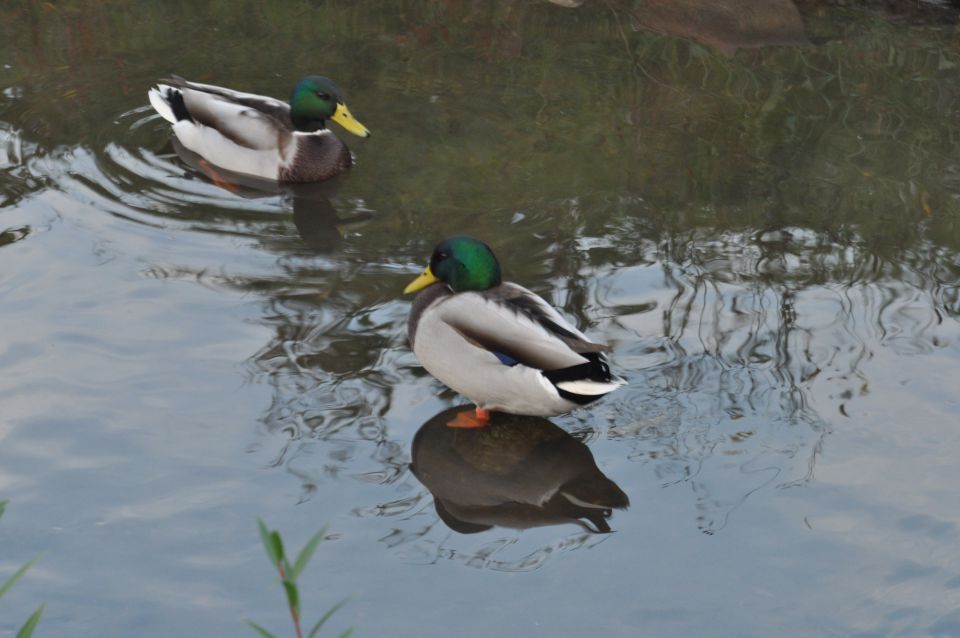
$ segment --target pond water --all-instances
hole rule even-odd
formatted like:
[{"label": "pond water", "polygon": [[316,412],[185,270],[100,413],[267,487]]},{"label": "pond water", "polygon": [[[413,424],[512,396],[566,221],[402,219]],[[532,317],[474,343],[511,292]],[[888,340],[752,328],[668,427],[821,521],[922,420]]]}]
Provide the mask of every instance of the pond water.
[{"label": "pond water", "polygon": [[[260,546],[255,520],[260,515],[295,548],[326,523],[330,532],[301,580],[306,625],[339,600],[350,597],[329,623],[332,636],[353,625],[358,636],[960,636],[960,403],[960,40],[950,15],[935,7],[897,15],[812,2],[765,2],[776,11],[728,10],[730,3],[576,2],[156,2],[13,0],[0,9],[0,498],[11,501],[0,525],[0,579],[41,551],[43,559],[0,601],[0,635],[12,635],[34,607],[46,603],[37,636],[251,636],[245,618],[292,636],[283,595]],[[506,276],[542,294],[591,337],[612,344],[612,368],[630,384],[588,409],[552,419],[510,419],[462,441],[435,427],[443,412],[465,402],[422,371],[405,340],[410,299],[400,294],[440,239],[463,231],[485,239],[501,257]],[[172,151],[169,127],[147,106],[146,88],[168,74],[283,97],[301,75],[320,72],[338,81],[355,116],[374,133],[365,141],[338,131],[358,159],[353,171],[320,199],[225,190],[191,169]],[[609,499],[600,515],[553,503],[540,508],[490,506],[570,480]]]}]

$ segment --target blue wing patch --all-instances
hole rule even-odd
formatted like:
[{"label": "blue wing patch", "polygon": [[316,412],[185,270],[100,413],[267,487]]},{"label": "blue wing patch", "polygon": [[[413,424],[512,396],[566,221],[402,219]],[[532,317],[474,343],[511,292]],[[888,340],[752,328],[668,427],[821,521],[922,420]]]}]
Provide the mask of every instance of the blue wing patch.
[{"label": "blue wing patch", "polygon": [[491,351],[500,361],[503,364],[511,367],[516,365],[520,362],[506,354],[494,351]]}]

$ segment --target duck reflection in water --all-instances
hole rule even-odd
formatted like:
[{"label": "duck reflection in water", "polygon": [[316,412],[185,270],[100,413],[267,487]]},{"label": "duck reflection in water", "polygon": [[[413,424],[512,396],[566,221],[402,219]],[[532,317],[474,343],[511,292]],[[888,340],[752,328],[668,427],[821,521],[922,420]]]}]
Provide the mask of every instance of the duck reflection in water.
[{"label": "duck reflection in water", "polygon": [[342,229],[349,225],[364,222],[372,217],[372,213],[364,213],[341,218],[331,200],[336,196],[342,183],[342,177],[322,182],[302,184],[287,184],[221,169],[211,172],[206,163],[200,156],[186,148],[174,137],[170,142],[174,153],[189,167],[191,175],[207,180],[220,187],[246,199],[258,199],[280,195],[288,198],[292,205],[294,225],[305,245],[319,252],[330,252],[342,241]]},{"label": "duck reflection in water", "polygon": [[446,425],[465,406],[457,406],[435,415],[418,430],[412,445],[412,473],[433,493],[436,512],[446,525],[455,531],[466,534],[481,532],[497,526],[517,529],[573,523],[592,533],[607,533],[611,531],[608,521],[614,509],[626,509],[630,503],[627,495],[598,469],[589,447],[545,418],[493,413],[488,427],[475,429],[450,428]]}]

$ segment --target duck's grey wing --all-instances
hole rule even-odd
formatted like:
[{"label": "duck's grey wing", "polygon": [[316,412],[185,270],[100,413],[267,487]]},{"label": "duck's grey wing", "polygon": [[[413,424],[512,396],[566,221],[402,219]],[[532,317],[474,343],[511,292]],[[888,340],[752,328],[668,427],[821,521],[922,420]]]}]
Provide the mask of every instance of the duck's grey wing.
[{"label": "duck's grey wing", "polygon": [[[437,304],[436,309],[440,319],[454,329],[468,342],[498,355],[506,363],[511,361],[542,370],[558,370],[587,363],[589,359],[581,355],[568,344],[570,340],[581,343],[574,333],[563,338],[528,312],[519,312],[517,308],[496,295],[490,295],[486,292],[464,292],[453,295]],[[597,346],[584,341],[583,345]]]},{"label": "duck's grey wing", "polygon": [[180,89],[184,105],[193,121],[198,124],[217,130],[221,135],[237,145],[254,150],[264,150],[285,149],[292,139],[293,134],[272,116],[258,109],[230,100],[224,99],[214,94],[189,88]]},{"label": "duck's grey wing", "polygon": [[551,306],[543,299],[531,291],[515,283],[507,282],[485,292],[489,298],[502,304],[516,313],[526,317],[560,340],[577,353],[592,353],[607,352],[611,350],[609,346],[592,342],[580,331],[568,322]]},{"label": "duck's grey wing", "polygon": [[268,96],[238,91],[224,87],[201,83],[188,81],[178,76],[174,76],[167,79],[161,80],[160,83],[179,89],[188,89],[219,97],[224,100],[248,107],[260,112],[274,119],[285,127],[292,129],[289,104],[281,100]]},{"label": "duck's grey wing", "polygon": [[162,91],[168,87],[180,93],[183,105],[192,120],[198,124],[215,129],[232,142],[246,148],[257,150],[287,149],[292,139],[293,129],[289,113],[289,105],[272,97],[236,91],[218,86],[187,81],[182,78],[176,77],[160,81],[159,85]]}]

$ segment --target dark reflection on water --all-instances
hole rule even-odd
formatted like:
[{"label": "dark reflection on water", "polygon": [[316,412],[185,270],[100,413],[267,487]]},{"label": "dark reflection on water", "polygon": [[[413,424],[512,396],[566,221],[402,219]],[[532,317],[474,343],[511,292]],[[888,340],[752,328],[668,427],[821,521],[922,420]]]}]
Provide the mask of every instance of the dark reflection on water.
[{"label": "dark reflection on water", "polygon": [[437,514],[449,528],[465,534],[481,532],[499,526],[518,529],[574,522],[588,532],[611,532],[608,520],[614,510],[629,506],[628,496],[599,470],[587,446],[546,419],[494,413],[489,427],[471,430],[452,428],[446,425],[464,406],[443,410],[421,426],[412,443],[412,472],[432,493]]},{"label": "dark reflection on water", "polygon": [[[238,196],[249,199],[283,196],[282,201],[291,207],[293,214],[293,222],[304,246],[319,253],[332,251],[342,240],[342,228],[369,220],[373,215],[368,212],[357,213],[348,218],[341,218],[331,200],[336,197],[345,179],[339,178],[315,184],[283,184],[220,169],[213,175],[198,161],[202,158],[183,147],[175,137],[170,142],[178,158],[192,169],[194,175],[207,181],[213,180],[217,185]],[[262,233],[268,237],[276,233]]]}]

